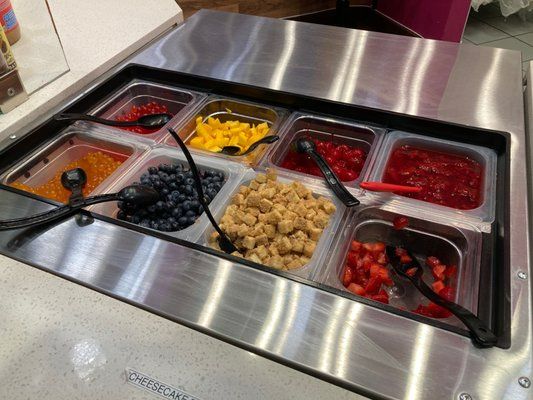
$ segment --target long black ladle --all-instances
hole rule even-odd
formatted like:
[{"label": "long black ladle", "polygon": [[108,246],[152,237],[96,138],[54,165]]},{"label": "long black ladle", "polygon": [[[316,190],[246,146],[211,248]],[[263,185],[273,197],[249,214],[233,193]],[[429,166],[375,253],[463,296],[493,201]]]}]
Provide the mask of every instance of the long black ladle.
[{"label": "long black ladle", "polygon": [[237,146],[224,146],[219,153],[232,156],[243,156],[248,154],[255,150],[259,145],[264,144],[271,144],[279,140],[279,136],[275,135],[266,136],[250,145],[248,149],[242,153],[236,154],[241,151],[241,147]]},{"label": "long black ladle", "polygon": [[[468,310],[457,304],[447,300],[435,293],[422,279],[423,269],[417,259],[405,249],[406,253],[413,260],[408,263],[402,263],[393,246],[387,246],[386,251],[390,262],[395,271],[401,276],[408,279],[424,296],[434,303],[448,310],[458,318],[469,330],[471,338],[475,346],[481,348],[490,348],[497,344],[497,337],[480,319]],[[407,273],[407,271],[414,269],[414,273]]]},{"label": "long black ladle", "polygon": [[175,131],[171,128],[167,129],[179,146],[187,159],[193,176],[199,201],[212,225],[219,235],[218,242],[221,250],[228,254],[238,251],[237,247],[233,244],[229,238],[218,225],[210,211],[203,192],[201,177],[192,156],[187,148],[185,144]]},{"label": "long black ladle", "polygon": [[340,200],[344,203],[346,207],[352,207],[360,204],[359,200],[352,195],[345,187],[327,163],[317,151],[314,142],[305,138],[301,138],[296,141],[296,149],[298,152],[308,154],[313,159],[320,169],[325,178],[326,182]]},{"label": "long black ladle", "polygon": [[82,169],[78,168],[62,173],[61,180],[64,187],[72,191],[68,204],[56,208],[42,213],[27,217],[5,220],[0,221],[0,231],[16,229],[47,223],[70,215],[82,208],[87,206],[105,202],[116,201],[122,201],[132,203],[139,205],[147,205],[155,203],[159,200],[159,193],[151,187],[143,185],[136,185],[128,186],[116,193],[100,195],[84,198],[82,193],[82,189],[86,182],[86,174]]},{"label": "long black ladle", "polygon": [[133,121],[118,121],[100,118],[92,115],[72,113],[64,113],[54,116],[54,119],[60,121],[73,121],[82,120],[94,122],[110,126],[122,127],[137,126],[148,128],[159,128],[171,121],[172,115],[165,113],[151,114],[142,116]]}]

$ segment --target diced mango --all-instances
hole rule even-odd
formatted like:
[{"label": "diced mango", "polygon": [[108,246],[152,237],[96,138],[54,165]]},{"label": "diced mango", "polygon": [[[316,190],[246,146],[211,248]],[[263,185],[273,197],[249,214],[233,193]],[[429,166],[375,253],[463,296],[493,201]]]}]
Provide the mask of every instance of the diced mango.
[{"label": "diced mango", "polygon": [[202,137],[197,136],[190,140],[190,145],[197,148],[204,148],[204,138]]}]

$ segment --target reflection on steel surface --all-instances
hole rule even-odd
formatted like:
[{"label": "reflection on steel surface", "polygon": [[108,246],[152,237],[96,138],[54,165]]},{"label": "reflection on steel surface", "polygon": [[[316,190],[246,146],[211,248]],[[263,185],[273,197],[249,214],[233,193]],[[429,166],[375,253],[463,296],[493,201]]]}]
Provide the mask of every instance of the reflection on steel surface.
[{"label": "reflection on steel surface", "polygon": [[[512,344],[510,349],[475,349],[467,338],[368,306],[303,284],[148,236],[97,220],[88,226],[80,226],[72,219],[44,231],[17,247],[9,247],[8,243],[21,232],[8,232],[0,234],[0,252],[21,259],[133,303],[257,352],[278,358],[356,390],[388,398],[455,398],[460,392],[468,392],[476,399],[526,399],[531,394],[517,383],[519,376],[532,376],[531,280],[516,279],[517,270],[530,270],[525,165],[525,137],[519,55],[508,51],[342,29],[233,14],[201,11],[135,58],[133,62],[200,75],[399,112],[412,112],[419,116],[509,132],[511,143],[511,232],[511,282]],[[47,207],[27,198],[3,191],[0,197],[0,218],[28,215]]]}]

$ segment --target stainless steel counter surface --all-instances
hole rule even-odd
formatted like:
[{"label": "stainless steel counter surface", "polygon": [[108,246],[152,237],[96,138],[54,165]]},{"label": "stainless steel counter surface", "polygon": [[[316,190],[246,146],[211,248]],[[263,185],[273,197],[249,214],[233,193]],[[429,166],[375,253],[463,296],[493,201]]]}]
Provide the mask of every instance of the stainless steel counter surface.
[{"label": "stainless steel counter surface", "polygon": [[[71,219],[39,233],[13,232],[0,234],[0,252],[89,286],[230,342],[364,394],[385,398],[426,399],[453,399],[467,392],[474,399],[530,399],[533,391],[518,384],[520,376],[532,377],[531,279],[518,279],[517,271],[531,271],[528,227],[525,130],[520,57],[518,52],[423,40],[218,12],[202,11],[134,58],[130,62],[332,100],[507,132],[511,139],[511,227],[510,234],[512,343],[510,349],[475,349],[468,338],[424,324],[300,283],[100,221],[85,225]],[[19,216],[36,211],[34,200],[2,192],[0,199],[0,218]]]}]

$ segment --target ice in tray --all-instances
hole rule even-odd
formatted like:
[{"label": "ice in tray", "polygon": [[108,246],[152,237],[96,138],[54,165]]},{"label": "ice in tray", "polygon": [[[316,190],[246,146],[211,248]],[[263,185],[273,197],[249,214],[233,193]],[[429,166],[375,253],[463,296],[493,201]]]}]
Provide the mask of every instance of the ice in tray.
[{"label": "ice in tray", "polygon": [[[190,148],[203,154],[229,159],[251,165],[256,165],[267,149],[267,145],[263,144],[250,153],[244,156],[237,155],[246,150],[251,144],[267,135],[278,134],[280,125],[287,113],[283,110],[258,104],[214,96],[208,98],[206,103],[190,117],[188,121],[176,127],[177,132]],[[219,152],[225,146],[237,146],[241,149],[236,156],[229,156]],[[169,134],[164,141],[167,145],[176,146],[174,139]]]},{"label": "ice in tray", "polygon": [[61,175],[64,171],[76,168],[82,168],[87,175],[87,182],[83,190],[85,196],[97,193],[99,188],[116,174],[123,170],[142,153],[147,149],[143,146],[125,141],[113,141],[100,135],[71,128],[66,133],[61,135],[39,149],[9,171],[2,178],[2,183],[57,202],[66,203],[71,193],[61,185]]},{"label": "ice in tray", "polygon": [[178,123],[184,117],[200,102],[207,96],[197,92],[141,80],[134,80],[109,98],[105,100],[89,113],[93,115],[111,120],[128,121],[135,120],[144,115],[166,113],[173,115],[173,119],[162,128],[152,129],[140,127],[132,127],[114,128],[113,132],[130,132],[157,141],[163,137],[167,131],[166,127]]},{"label": "ice in tray", "polygon": [[322,155],[339,178],[348,187],[353,187],[365,176],[381,141],[383,130],[343,120],[309,114],[294,113],[284,126],[281,133],[282,139],[271,148],[265,158],[268,165],[288,170],[298,174],[311,175],[323,179],[323,175],[317,165],[308,155],[296,152],[295,142],[301,138],[308,138],[315,142],[317,151]]},{"label": "ice in tray", "polygon": [[461,323],[447,311],[433,305],[406,279],[396,274],[388,262],[385,249],[387,245],[397,247],[401,255],[401,249],[406,249],[417,258],[424,269],[423,280],[439,294],[476,313],[479,287],[479,254],[481,247],[481,233],[473,227],[457,222],[446,225],[386,210],[378,206],[366,206],[359,210],[349,219],[342,232],[332,247],[330,263],[317,274],[317,281],[376,301],[389,304],[400,309],[435,318],[444,319],[449,323],[460,325]]},{"label": "ice in tray", "polygon": [[[326,189],[317,185],[305,185],[283,176],[276,176],[274,171],[257,172],[250,170],[230,196],[214,215],[221,228],[240,251],[234,255],[277,269],[286,270],[300,276],[308,278],[313,275],[317,267],[324,261],[325,253],[345,212],[345,207]],[[199,243],[218,249],[217,233],[209,226]]]},{"label": "ice in tray", "polygon": [[[105,193],[117,192],[124,187],[133,184],[142,184],[151,186],[159,192],[161,198],[156,203],[142,208],[125,203],[106,203],[91,207],[90,211],[157,231],[170,236],[192,241],[196,241],[199,236],[206,228],[208,221],[199,202],[192,175],[185,157],[179,150],[162,146],[151,150],[132,168],[118,181],[104,189]],[[229,195],[243,174],[243,167],[237,163],[225,162],[196,155],[195,160],[201,174],[204,193],[208,199],[211,212],[216,212],[222,203]]]}]

